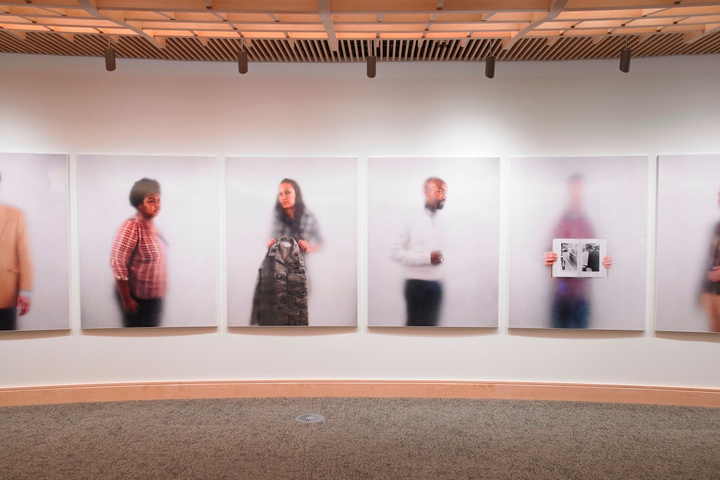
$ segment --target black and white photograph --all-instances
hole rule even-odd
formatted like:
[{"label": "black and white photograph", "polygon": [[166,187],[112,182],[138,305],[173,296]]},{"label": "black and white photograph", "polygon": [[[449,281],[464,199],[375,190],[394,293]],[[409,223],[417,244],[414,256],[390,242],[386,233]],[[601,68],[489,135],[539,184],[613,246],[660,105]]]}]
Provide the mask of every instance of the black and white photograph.
[{"label": "black and white photograph", "polygon": [[720,154],[702,155],[660,155],[658,161],[658,209],[656,329],[662,331],[689,332],[720,332]]},{"label": "black and white photograph", "polygon": [[553,239],[552,243],[553,245],[552,252],[557,255],[557,259],[552,266],[552,277],[606,277],[608,271],[601,260],[607,257],[607,241],[603,239]]},{"label": "black and white photograph", "polygon": [[70,329],[69,304],[69,224],[68,201],[68,156],[63,154],[0,153],[0,331],[65,330]]},{"label": "black and white photograph", "polygon": [[368,168],[368,326],[389,327],[496,327],[498,323],[499,228],[500,201],[499,158],[370,158]]},{"label": "black and white photograph", "polygon": [[226,218],[228,325],[232,327],[263,326],[316,327],[324,326],[353,327],[357,325],[358,227],[358,162],[356,158],[263,158],[233,157],[226,160]]},{"label": "black and white photograph", "polygon": [[612,157],[575,157],[511,158],[509,167],[508,222],[509,327],[514,328],[553,328],[619,330],[643,330],[645,323],[645,307],[648,212],[648,178],[649,158],[640,156]]},{"label": "black and white photograph", "polygon": [[205,327],[217,325],[218,204],[217,181],[217,160],[212,157],[95,155],[78,155],[78,243],[80,255],[81,319],[83,329],[165,327]]}]

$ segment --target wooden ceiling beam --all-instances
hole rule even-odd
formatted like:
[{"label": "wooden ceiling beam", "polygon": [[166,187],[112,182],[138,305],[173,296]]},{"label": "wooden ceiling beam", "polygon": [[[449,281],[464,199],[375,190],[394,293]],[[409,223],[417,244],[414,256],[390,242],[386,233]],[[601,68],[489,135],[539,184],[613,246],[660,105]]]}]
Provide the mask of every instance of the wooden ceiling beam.
[{"label": "wooden ceiling beam", "polygon": [[332,19],[330,8],[330,0],[317,0],[318,6],[318,11],[322,25],[325,29],[326,35],[327,33],[328,44],[332,52],[338,52],[339,45]]},{"label": "wooden ceiling beam", "polygon": [[510,50],[510,48],[523,38],[536,27],[546,22],[554,19],[562,12],[569,0],[555,0],[546,15],[546,16],[535,21],[514,35],[510,41],[503,45],[503,50]]}]

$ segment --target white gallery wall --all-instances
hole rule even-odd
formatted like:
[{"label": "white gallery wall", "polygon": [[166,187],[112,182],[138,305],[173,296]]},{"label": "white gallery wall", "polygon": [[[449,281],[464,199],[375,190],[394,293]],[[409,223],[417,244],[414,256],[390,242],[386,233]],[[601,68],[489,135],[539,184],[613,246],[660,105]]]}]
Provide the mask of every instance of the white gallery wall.
[{"label": "white gallery wall", "polygon": [[[497,64],[495,80],[485,78],[482,63],[379,63],[377,79],[367,79],[364,64],[250,64],[250,73],[240,77],[234,64],[118,60],[116,72],[105,72],[102,58],[67,58],[0,54],[0,152],[70,154],[70,298],[71,330],[59,332],[8,332],[0,335],[0,387],[127,382],[280,379],[359,379],[516,381],[719,387],[720,337],[716,334],[653,333],[654,312],[656,155],[720,153],[720,56],[633,60],[630,74],[619,73],[617,61]],[[247,329],[227,327],[225,224],[219,222],[217,298],[197,298],[218,321],[218,327],[141,330],[81,330],[80,325],[80,291],[77,210],[77,162],[78,155],[179,155],[216,157],[218,172],[218,218],[225,219],[225,157],[355,157],[359,159],[359,267],[358,327],[303,329]],[[645,329],[638,332],[508,329],[507,171],[511,157],[625,156],[648,156],[648,243]],[[367,161],[373,157],[499,157],[501,173],[499,288],[499,327],[439,329],[368,328],[366,307],[367,275]]]}]

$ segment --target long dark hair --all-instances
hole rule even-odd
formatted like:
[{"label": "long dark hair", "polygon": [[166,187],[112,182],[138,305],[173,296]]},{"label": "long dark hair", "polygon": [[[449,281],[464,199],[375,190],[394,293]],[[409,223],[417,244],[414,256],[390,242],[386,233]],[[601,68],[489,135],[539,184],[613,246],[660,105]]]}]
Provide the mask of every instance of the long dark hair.
[{"label": "long dark hair", "polygon": [[291,184],[294,190],[295,190],[294,219],[290,218],[278,199],[275,206],[276,216],[280,221],[294,230],[298,228],[301,219],[305,210],[302,194],[299,184],[295,180],[287,178],[283,178],[279,184],[287,183]]}]

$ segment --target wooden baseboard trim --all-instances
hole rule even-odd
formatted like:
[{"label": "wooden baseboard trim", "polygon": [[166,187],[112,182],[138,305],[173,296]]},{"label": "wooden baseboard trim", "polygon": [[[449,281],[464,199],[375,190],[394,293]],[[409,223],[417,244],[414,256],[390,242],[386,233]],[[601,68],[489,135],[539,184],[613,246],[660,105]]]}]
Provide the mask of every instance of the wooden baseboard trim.
[{"label": "wooden baseboard trim", "polygon": [[72,403],[147,400],[218,398],[336,397],[429,398],[459,398],[572,401],[626,403],[707,407],[720,408],[720,389],[643,386],[542,383],[485,382],[417,381],[275,381],[256,381],[169,382],[23,387],[0,389],[0,406],[34,405]]}]

